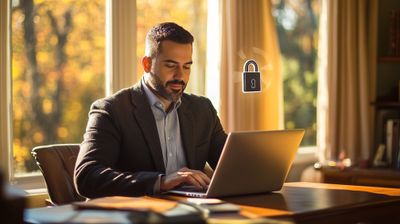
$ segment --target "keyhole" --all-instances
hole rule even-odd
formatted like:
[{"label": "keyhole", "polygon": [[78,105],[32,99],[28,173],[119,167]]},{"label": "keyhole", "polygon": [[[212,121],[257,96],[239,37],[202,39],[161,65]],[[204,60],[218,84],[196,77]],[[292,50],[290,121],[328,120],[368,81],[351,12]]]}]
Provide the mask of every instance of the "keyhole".
[{"label": "keyhole", "polygon": [[251,88],[254,88],[252,89],[256,88],[256,80],[255,79],[251,79]]}]

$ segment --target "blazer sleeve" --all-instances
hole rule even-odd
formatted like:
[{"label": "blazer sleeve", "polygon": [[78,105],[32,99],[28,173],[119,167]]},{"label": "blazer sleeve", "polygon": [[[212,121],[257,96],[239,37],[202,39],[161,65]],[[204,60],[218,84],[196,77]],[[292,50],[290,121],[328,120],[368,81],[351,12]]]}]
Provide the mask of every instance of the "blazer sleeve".
[{"label": "blazer sleeve", "polygon": [[158,177],[159,173],[155,172],[122,172],[116,169],[116,164],[118,160],[120,152],[121,136],[120,131],[113,117],[111,107],[106,100],[101,100],[95,102],[91,107],[89,114],[89,118],[84,137],[76,163],[74,175],[74,183],[77,190],[81,195],[88,198],[92,198],[115,195],[132,196],[151,195],[153,192],[154,185]]}]

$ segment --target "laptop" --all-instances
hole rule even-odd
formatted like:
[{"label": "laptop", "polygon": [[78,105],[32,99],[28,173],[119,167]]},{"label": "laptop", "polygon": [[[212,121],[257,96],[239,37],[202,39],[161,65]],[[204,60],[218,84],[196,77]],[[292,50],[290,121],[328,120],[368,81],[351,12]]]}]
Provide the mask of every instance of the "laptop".
[{"label": "laptop", "polygon": [[179,188],[171,190],[168,193],[178,194],[190,197],[199,197],[204,198],[233,196],[277,191],[281,189],[294,159],[305,131],[300,129],[294,130],[253,131],[241,132],[233,132],[229,134],[208,188],[203,191],[196,190],[193,186],[183,186]]}]

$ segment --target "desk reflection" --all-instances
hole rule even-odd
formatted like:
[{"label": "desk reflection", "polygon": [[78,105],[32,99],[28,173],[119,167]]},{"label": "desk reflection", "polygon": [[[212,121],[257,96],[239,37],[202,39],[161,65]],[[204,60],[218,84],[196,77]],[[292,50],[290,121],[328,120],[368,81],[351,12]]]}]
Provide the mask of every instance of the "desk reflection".
[{"label": "desk reflection", "polygon": [[278,193],[272,193],[256,194],[243,196],[224,198],[225,201],[243,206],[248,206],[262,208],[274,209],[278,210],[289,211],[285,198],[281,193],[277,192]]}]

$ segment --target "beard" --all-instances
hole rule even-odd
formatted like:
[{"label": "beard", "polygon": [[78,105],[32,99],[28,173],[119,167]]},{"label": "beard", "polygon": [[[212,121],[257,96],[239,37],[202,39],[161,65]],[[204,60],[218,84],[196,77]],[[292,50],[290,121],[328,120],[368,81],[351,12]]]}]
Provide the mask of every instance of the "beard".
[{"label": "beard", "polygon": [[[156,75],[152,73],[151,72],[149,81],[154,88],[156,94],[168,100],[173,102],[177,102],[180,98],[182,96],[183,92],[186,87],[186,83],[182,80],[178,80],[176,79],[167,81],[164,85],[161,79]],[[169,84],[181,84],[182,86],[181,90],[170,89],[170,91],[167,90]]]}]

